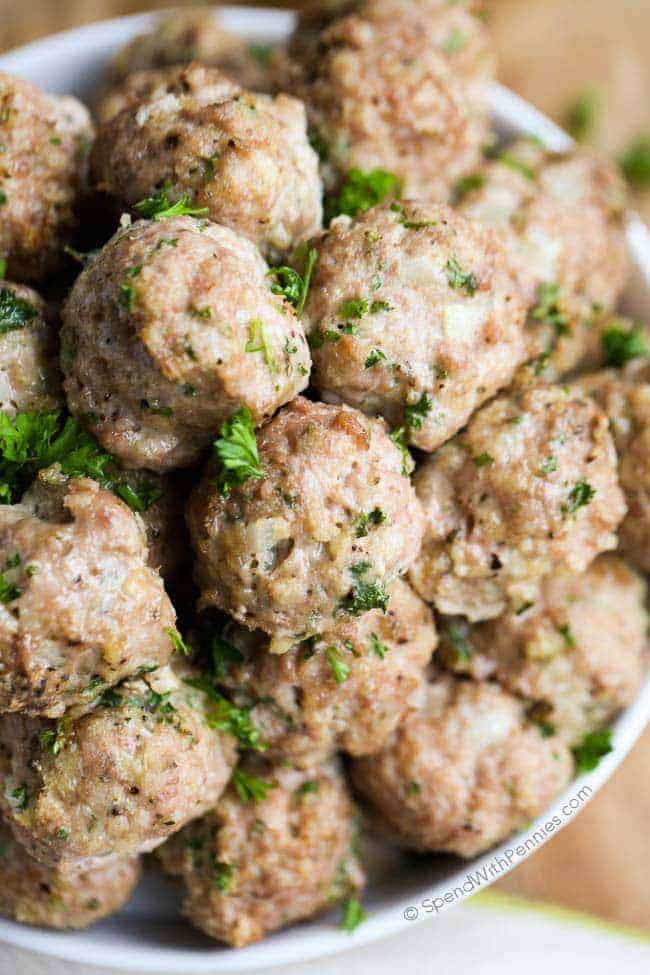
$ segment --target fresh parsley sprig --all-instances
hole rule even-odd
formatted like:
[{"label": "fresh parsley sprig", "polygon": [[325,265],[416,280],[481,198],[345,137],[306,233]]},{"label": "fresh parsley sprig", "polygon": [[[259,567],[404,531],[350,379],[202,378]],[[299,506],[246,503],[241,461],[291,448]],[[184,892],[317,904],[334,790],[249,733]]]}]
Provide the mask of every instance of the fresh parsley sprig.
[{"label": "fresh parsley sprig", "polygon": [[134,210],[142,217],[158,221],[182,215],[197,216],[206,216],[209,212],[209,207],[197,208],[189,207],[189,196],[185,193],[175,202],[171,202],[169,196],[170,184],[166,183],[160,191],[140,201],[134,205]]},{"label": "fresh parsley sprig", "polygon": [[220,429],[220,436],[214,443],[214,453],[218,468],[218,483],[223,496],[228,497],[232,487],[243,483],[250,478],[263,479],[264,475],[261,465],[251,411],[244,405],[228,420],[223,423]]},{"label": "fresh parsley sprig", "polygon": [[284,296],[294,307],[299,317],[303,312],[309,291],[314,270],[319,255],[315,249],[309,249],[307,257],[304,276],[294,269],[285,265],[271,268],[267,275],[275,280],[271,288],[272,293]]}]

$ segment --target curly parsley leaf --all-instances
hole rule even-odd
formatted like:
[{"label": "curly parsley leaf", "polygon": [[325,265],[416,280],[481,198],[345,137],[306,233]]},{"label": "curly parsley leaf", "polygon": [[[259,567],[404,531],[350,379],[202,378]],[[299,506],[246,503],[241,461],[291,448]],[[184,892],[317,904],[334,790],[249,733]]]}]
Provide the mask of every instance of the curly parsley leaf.
[{"label": "curly parsley leaf", "polygon": [[241,801],[245,803],[252,802],[256,803],[265,800],[272,789],[276,787],[275,783],[271,783],[251,775],[240,768],[236,768],[232,777],[234,786]]},{"label": "curly parsley leaf", "polygon": [[22,328],[30,321],[38,316],[38,310],[27,301],[21,298],[9,288],[3,287],[0,291],[0,334],[5,334],[10,331]]},{"label": "curly parsley leaf", "polygon": [[142,217],[158,221],[169,218],[183,215],[196,216],[206,216],[209,212],[209,208],[205,207],[196,209],[189,206],[189,198],[187,194],[183,194],[178,201],[172,203],[169,198],[170,183],[166,183],[159,192],[138,202],[134,206],[135,211]]},{"label": "curly parsley leaf", "polygon": [[227,498],[232,487],[243,483],[250,478],[263,479],[264,475],[260,461],[251,412],[245,405],[229,419],[223,423],[220,429],[220,436],[214,443],[214,452],[218,467],[218,482],[223,496]]},{"label": "curly parsley leaf", "polygon": [[344,600],[341,607],[343,611],[353,616],[359,616],[372,609],[378,608],[386,612],[388,605],[389,597],[382,585],[376,581],[368,580],[367,574],[371,568],[370,562],[358,562],[351,566],[349,570],[355,581],[350,593]]},{"label": "curly parsley leaf", "polygon": [[640,325],[635,325],[630,328],[626,328],[620,323],[611,326],[603,332],[601,339],[606,365],[617,367],[622,367],[635,358],[640,357],[648,357],[650,353],[644,329]]},{"label": "curly parsley leaf", "polygon": [[599,731],[587,733],[579,744],[573,750],[577,772],[582,773],[592,771],[598,766],[600,759],[613,751],[611,728]]},{"label": "curly parsley leaf", "polygon": [[359,169],[352,169],[348,174],[338,196],[326,200],[326,222],[331,221],[335,216],[344,215],[354,217],[382,203],[391,196],[399,196],[401,189],[401,180],[394,174],[381,169],[375,169],[367,172]]},{"label": "curly parsley leaf", "polygon": [[295,308],[298,316],[302,314],[308,295],[315,266],[318,259],[318,252],[311,248],[308,252],[304,275],[302,275],[294,269],[288,266],[281,266],[273,268],[268,272],[268,276],[274,278],[275,282],[271,287],[272,293],[284,296]]},{"label": "curly parsley leaf", "polygon": [[260,731],[251,720],[249,709],[245,708],[238,708],[222,695],[209,675],[193,678],[184,679],[185,684],[206,694],[211,704],[211,710],[208,714],[207,719],[208,725],[215,730],[228,732],[238,739],[241,745],[246,748],[261,751],[265,750],[266,744],[262,741]]}]

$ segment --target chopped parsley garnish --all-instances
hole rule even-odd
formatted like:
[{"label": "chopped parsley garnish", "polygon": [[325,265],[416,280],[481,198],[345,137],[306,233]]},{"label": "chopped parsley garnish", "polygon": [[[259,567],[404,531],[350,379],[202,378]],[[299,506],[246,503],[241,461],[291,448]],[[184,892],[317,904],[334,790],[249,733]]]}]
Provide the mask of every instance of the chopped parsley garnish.
[{"label": "chopped parsley garnish", "polygon": [[206,694],[211,704],[211,710],[206,719],[209,726],[215,730],[228,732],[235,736],[243,747],[256,750],[263,750],[267,747],[262,741],[259,729],[251,722],[249,708],[238,708],[224,697],[216,687],[213,679],[207,674],[200,677],[184,679],[184,683]]},{"label": "chopped parsley garnish", "polygon": [[371,635],[371,649],[374,654],[382,660],[384,659],[389,648],[381,642],[377,634],[373,633]]},{"label": "chopped parsley garnish", "polygon": [[454,28],[450,33],[443,43],[442,47],[445,53],[452,55],[461,51],[466,47],[468,40],[467,34],[458,28]]},{"label": "chopped parsley garnish", "polygon": [[503,164],[514,171],[522,175],[526,178],[532,181],[536,178],[533,169],[514,155],[506,151],[499,153],[497,159]]},{"label": "chopped parsley garnish", "polygon": [[621,367],[637,357],[646,357],[650,355],[650,350],[646,338],[645,331],[640,325],[635,325],[630,328],[625,328],[620,324],[615,324],[603,332],[601,339],[606,364],[615,367]]},{"label": "chopped parsley garnish", "polygon": [[572,750],[576,763],[577,773],[585,773],[593,770],[598,766],[600,759],[613,751],[611,728],[595,732],[587,733],[579,744]]},{"label": "chopped parsley garnish", "polygon": [[208,320],[214,318],[214,312],[211,306],[206,306],[201,308],[193,307],[189,308],[189,313],[191,317],[198,319]]},{"label": "chopped parsley garnish", "polygon": [[485,184],[485,177],[480,173],[474,173],[459,179],[455,185],[453,191],[454,202],[457,204],[465,198],[469,194],[474,191],[482,188]]},{"label": "chopped parsley garnish", "polygon": [[137,297],[137,293],[133,285],[128,282],[123,282],[120,286],[118,298],[118,303],[128,311],[133,310]]},{"label": "chopped parsley garnish", "polygon": [[63,732],[62,723],[58,720],[54,728],[49,728],[40,733],[39,738],[39,743],[43,749],[50,752],[54,755],[58,755],[65,743],[65,736]]},{"label": "chopped parsley garnish", "polygon": [[315,780],[307,780],[300,785],[296,790],[296,794],[301,797],[308,794],[316,794],[319,790],[319,783]]},{"label": "chopped parsley garnish", "polygon": [[636,190],[642,190],[650,186],[650,136],[639,136],[630,146],[619,159],[619,164],[623,174],[632,188]]},{"label": "chopped parsley garnish", "polygon": [[573,515],[582,507],[590,503],[596,493],[595,489],[584,479],[576,483],[576,484],[569,493],[568,502],[562,505],[562,512],[566,515]]},{"label": "chopped parsley garnish", "polygon": [[370,529],[384,524],[386,520],[386,515],[380,508],[376,507],[368,513],[363,513],[359,516],[355,533],[357,538],[362,538],[368,536]]},{"label": "chopped parsley garnish", "polygon": [[223,496],[228,497],[231,487],[243,483],[250,478],[263,479],[264,475],[261,466],[252,417],[249,409],[245,405],[220,427],[220,438],[214,442],[214,454],[219,468],[218,481]]},{"label": "chopped parsley garnish", "polygon": [[265,324],[259,319],[254,319],[248,323],[248,340],[245,346],[245,353],[262,353],[265,362],[269,370],[272,374],[277,372],[277,367],[268,338]]},{"label": "chopped parsley garnish", "polygon": [[18,809],[24,810],[28,807],[29,799],[27,786],[24,782],[20,787],[15,788],[11,793],[11,797],[16,800]]},{"label": "chopped parsley garnish", "polygon": [[166,631],[171,641],[174,652],[175,652],[187,657],[191,656],[192,652],[183,639],[180,633],[175,629],[170,627]]},{"label": "chopped parsley garnish", "polygon": [[390,436],[391,440],[402,454],[402,475],[408,477],[414,469],[415,464],[406,442],[406,433],[405,428],[401,427],[394,431]]},{"label": "chopped parsley garnish", "polygon": [[367,917],[367,915],[360,902],[357,898],[349,898],[346,903],[344,909],[344,915],[341,925],[341,929],[348,934],[352,934]]},{"label": "chopped parsley garnish", "polygon": [[27,301],[19,297],[10,288],[1,288],[0,293],[0,334],[5,334],[10,331],[22,328],[28,322],[37,317],[38,313],[37,309]]},{"label": "chopped parsley garnish", "polygon": [[125,481],[114,486],[114,492],[135,512],[142,513],[146,511],[154,504],[163,497],[163,490],[151,482],[146,481],[136,487],[130,485]]},{"label": "chopped parsley garnish", "polygon": [[551,455],[544,461],[541,467],[540,472],[542,476],[546,476],[557,471],[557,460],[555,456]]},{"label": "chopped parsley garnish", "polygon": [[568,623],[557,628],[559,633],[563,638],[567,646],[572,649],[575,648],[576,644],[575,638]]},{"label": "chopped parsley garnish", "polygon": [[456,663],[465,663],[469,661],[472,655],[472,648],[468,640],[470,632],[470,624],[463,619],[449,621],[447,625],[447,634],[456,655]]},{"label": "chopped parsley garnish", "polygon": [[374,348],[367,357],[364,364],[364,368],[367,369],[372,368],[381,362],[386,360],[387,358],[383,351]]},{"label": "chopped parsley garnish", "polygon": [[227,893],[231,887],[235,872],[235,867],[231,864],[215,860],[213,864],[214,884],[222,893]]},{"label": "chopped parsley garnish", "polygon": [[381,169],[377,169],[367,172],[356,169],[352,169],[348,174],[338,196],[326,200],[326,222],[341,214],[353,217],[382,203],[391,196],[399,196],[401,189],[401,181],[396,175]]},{"label": "chopped parsley garnish", "polygon": [[389,597],[382,585],[375,581],[369,581],[365,577],[372,566],[367,562],[360,562],[351,566],[349,570],[355,581],[350,594],[344,599],[341,609],[353,616],[359,616],[372,609],[378,608],[385,612],[389,601]]},{"label": "chopped parsley garnish", "polygon": [[135,204],[134,208],[141,217],[157,220],[157,221],[173,217],[185,215],[194,216],[205,216],[210,212],[208,207],[194,209],[189,206],[189,198],[187,194],[183,194],[178,201],[172,203],[169,198],[170,184],[166,184],[159,192]]},{"label": "chopped parsley garnish", "polygon": [[317,251],[311,248],[308,253],[304,276],[289,266],[281,266],[273,268],[268,272],[268,276],[274,278],[275,282],[271,287],[272,293],[284,296],[295,308],[298,316],[302,314],[309,291],[314,270],[318,257]]},{"label": "chopped parsley garnish", "polygon": [[398,215],[397,220],[401,225],[410,230],[417,230],[429,228],[437,225],[437,220],[414,220],[410,219],[404,206],[395,203],[391,206],[391,210]]},{"label": "chopped parsley garnish", "polygon": [[342,304],[339,309],[339,315],[346,320],[351,319],[361,319],[369,312],[369,302],[365,299],[349,299]]},{"label": "chopped parsley garnish", "polygon": [[560,286],[556,283],[543,283],[539,285],[537,296],[537,304],[530,314],[534,319],[544,325],[554,328],[557,336],[569,334],[570,331],[567,320],[560,307]]},{"label": "chopped parsley garnish", "polygon": [[238,664],[244,662],[244,657],[237,648],[220,634],[212,634],[209,643],[210,664],[212,673],[216,680],[221,680],[225,678],[231,664]]},{"label": "chopped parsley garnish", "polygon": [[476,277],[473,273],[465,271],[459,263],[456,257],[452,256],[447,262],[445,269],[448,282],[451,288],[457,290],[465,290],[470,297],[474,297],[478,286],[478,281]]},{"label": "chopped parsley garnish", "polygon": [[0,187],[0,205],[3,205],[7,203],[7,195],[4,189]]},{"label": "chopped parsley garnish", "polygon": [[475,465],[479,468],[486,466],[490,466],[495,463],[494,458],[489,453],[485,452],[474,457],[474,461]]},{"label": "chopped parsley garnish", "polygon": [[404,419],[407,426],[412,430],[421,430],[425,420],[433,408],[433,402],[428,394],[424,392],[416,403],[408,404],[404,407]]},{"label": "chopped parsley garnish", "polygon": [[0,572],[0,602],[6,604],[18,598],[21,594],[22,590],[13,583],[9,582],[4,573],[5,572]]},{"label": "chopped parsley garnish", "polygon": [[233,774],[233,783],[239,797],[242,802],[247,803],[252,801],[257,803],[266,799],[270,790],[276,787],[274,783],[270,783],[249,774],[240,768],[236,768]]},{"label": "chopped parsley garnish", "polygon": [[342,660],[339,650],[334,646],[329,646],[326,650],[326,656],[334,677],[336,683],[341,684],[345,682],[348,678],[350,673],[350,667]]},{"label": "chopped parsley garnish", "polygon": [[570,135],[578,141],[585,141],[594,130],[601,105],[599,91],[593,88],[589,88],[578,95],[574,102],[569,105],[565,117],[565,126]]},{"label": "chopped parsley garnish", "polygon": [[273,51],[273,47],[271,45],[261,44],[250,44],[248,48],[248,52],[251,57],[263,67],[269,67],[270,62]]}]

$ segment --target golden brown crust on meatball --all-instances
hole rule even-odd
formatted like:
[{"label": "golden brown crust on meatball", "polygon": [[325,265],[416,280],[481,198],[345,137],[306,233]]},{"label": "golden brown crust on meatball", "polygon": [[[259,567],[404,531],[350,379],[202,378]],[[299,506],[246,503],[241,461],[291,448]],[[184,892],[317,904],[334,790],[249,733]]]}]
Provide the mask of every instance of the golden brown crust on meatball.
[{"label": "golden brown crust on meatball", "polygon": [[496,234],[464,219],[445,206],[394,203],[372,209],[355,222],[340,217],[318,245],[319,259],[306,307],[305,322],[314,359],[314,383],[326,400],[346,402],[370,414],[382,414],[393,427],[404,427],[410,444],[431,452],[462,428],[476,409],[507,384],[530,353],[524,327],[526,307],[506,251]]},{"label": "golden brown crust on meatball", "polygon": [[529,714],[548,732],[557,733],[571,746],[578,745],[585,735],[606,726],[620,709],[632,702],[641,680],[646,642],[645,582],[615,554],[599,557],[582,575],[559,571],[545,579],[536,602],[511,610],[496,620],[469,627],[461,619],[442,626],[442,656],[455,670],[483,677],[491,674],[510,691],[535,704]]},{"label": "golden brown crust on meatball", "polygon": [[140,677],[135,677],[102,694],[95,710],[77,719],[67,717],[56,723],[10,715],[0,722],[0,771],[3,783],[0,802],[3,814],[20,842],[40,861],[67,870],[91,869],[109,858],[130,856],[152,850],[191,819],[201,815],[215,804],[230,776],[236,753],[234,739],[212,727],[210,703],[200,691],[190,688],[168,667]]},{"label": "golden brown crust on meatball", "polygon": [[[338,614],[360,615],[373,607],[387,608],[386,586],[407,569],[419,551],[423,516],[408,477],[404,476],[403,457],[386,432],[384,424],[347,407],[328,406],[297,398],[258,434],[258,448],[263,477],[235,486],[227,499],[220,493],[210,467],[189,502],[188,522],[197,559],[196,578],[202,591],[201,606],[217,606],[250,628],[260,628],[274,636],[273,650],[283,652],[299,639],[327,630]],[[358,530],[364,516],[377,521],[362,538]]]},{"label": "golden brown crust on meatball", "polygon": [[268,653],[268,637],[231,624],[223,635],[242,655],[243,661],[227,667],[223,680],[237,706],[250,708],[251,718],[267,747],[265,754],[270,760],[288,760],[302,767],[312,767],[330,758],[337,749],[356,756],[376,753],[399,723],[405,711],[421,700],[424,687],[424,671],[438,642],[432,614],[406,583],[398,579],[391,588],[387,613],[375,609],[356,619],[341,619],[329,631],[280,655]]},{"label": "golden brown crust on meatball", "polygon": [[361,11],[335,21],[319,36],[317,45],[306,44],[298,90],[307,105],[311,124],[317,132],[319,143],[327,147],[326,162],[330,181],[355,168],[363,170],[383,169],[400,177],[405,195],[431,201],[447,200],[454,181],[478,164],[487,135],[486,88],[495,68],[483,26],[465,10],[430,3],[410,4],[365,4]]},{"label": "golden brown crust on meatball", "polygon": [[325,766],[307,773],[268,763],[246,764],[241,771],[261,778],[269,787],[265,799],[244,801],[233,784],[212,812],[191,824],[158,851],[165,869],[182,880],[186,891],[181,908],[192,924],[214,938],[238,948],[261,939],[266,934],[328,908],[352,890],[363,888],[364,875],[352,849],[354,837],[354,811],[342,775],[335,766]]},{"label": "golden brown crust on meatball", "polygon": [[114,860],[100,867],[70,876],[33,859],[5,826],[0,823],[0,865],[3,881],[0,891],[0,915],[22,923],[58,929],[84,929],[120,909],[129,899],[138,882],[142,870],[138,858]]},{"label": "golden brown crust on meatball", "polygon": [[67,487],[59,519],[51,523],[34,516],[26,505],[0,506],[0,563],[3,567],[4,592],[0,609],[0,711],[23,711],[35,715],[60,716],[67,708],[84,704],[96,697],[98,686],[111,686],[142,667],[166,664],[173,650],[168,630],[174,627],[175,614],[158,574],[146,565],[147,547],[141,524],[125,504],[92,480],[74,479]]},{"label": "golden brown crust on meatball", "polygon": [[44,301],[37,292],[28,287],[0,280],[0,412],[12,417],[18,412],[55,410],[61,406],[63,398],[58,362],[56,335],[52,318]]},{"label": "golden brown crust on meatball", "polygon": [[223,76],[215,70],[195,66],[167,69],[167,84],[155,83],[163,76],[157,71],[150,89],[137,101],[130,99],[124,109],[100,127],[90,160],[94,182],[121,207],[131,207],[165,187],[172,202],[187,195],[193,208],[205,208],[207,216],[249,238],[267,252],[287,252],[319,231],[322,217],[321,188],[317,156],[307,141],[305,108],[300,101],[288,95],[269,96],[240,90],[226,83],[220,98],[209,94]]},{"label": "golden brown crust on meatball", "polygon": [[59,269],[64,258],[63,247],[70,243],[77,224],[75,209],[85,188],[87,149],[93,133],[89,114],[83,105],[75,99],[47,95],[34,85],[0,71],[0,139],[4,147],[0,164],[1,217],[0,224],[0,255],[7,263],[7,274],[10,279],[39,281]]},{"label": "golden brown crust on meatball", "polygon": [[430,458],[415,475],[414,482],[428,522],[421,555],[411,569],[410,578],[417,591],[442,613],[463,615],[474,621],[498,617],[509,602],[515,608],[535,598],[539,580],[560,565],[581,573],[599,553],[616,547],[616,530],[625,512],[624,498],[618,483],[615,452],[605,415],[594,405],[562,388],[541,386],[516,395],[502,395],[476,413],[465,431]]},{"label": "golden brown crust on meatball", "polygon": [[374,756],[352,761],[352,783],[380,815],[391,836],[409,848],[422,851],[449,852],[468,858],[481,854],[539,815],[568,783],[573,773],[573,760],[567,746],[558,739],[543,738],[538,728],[526,722],[523,704],[496,685],[443,677],[430,685],[427,706],[408,715],[385,749]]},{"label": "golden brown crust on meatball", "polygon": [[243,405],[249,407],[256,425],[270,418],[278,407],[290,400],[307,385],[311,360],[302,328],[289,302],[271,292],[267,266],[252,243],[225,227],[184,216],[154,221],[140,221],[116,234],[79,276],[64,308],[61,341],[66,393],[70,410],[124,466],[163,471],[195,462],[222,422]]}]

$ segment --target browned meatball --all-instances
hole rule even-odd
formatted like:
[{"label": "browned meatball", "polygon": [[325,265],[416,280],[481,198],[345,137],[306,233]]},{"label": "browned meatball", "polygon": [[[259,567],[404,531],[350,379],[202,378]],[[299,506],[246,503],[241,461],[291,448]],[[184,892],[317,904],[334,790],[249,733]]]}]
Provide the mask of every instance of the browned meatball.
[{"label": "browned meatball", "polygon": [[68,870],[91,869],[109,858],[124,857],[152,850],[191,819],[201,815],[215,804],[230,777],[236,750],[233,738],[214,729],[221,726],[204,694],[184,684],[170,668],[163,668],[103,692],[95,709],[78,719],[65,718],[56,723],[13,715],[0,720],[0,772],[3,783],[0,800],[3,815],[20,841],[39,861]]},{"label": "browned meatball", "polygon": [[475,409],[510,382],[518,366],[531,354],[525,329],[525,303],[504,247],[494,233],[455,214],[449,207],[403,203],[374,208],[354,223],[345,217],[335,221],[319,246],[319,260],[306,308],[305,325],[314,356],[314,383],[327,401],[343,401],[367,413],[383,415],[392,426],[404,427],[410,443],[430,452],[463,427]]},{"label": "browned meatball", "polygon": [[85,187],[86,169],[85,159],[92,134],[90,115],[77,99],[47,95],[34,85],[0,71],[0,139],[3,149],[0,159],[0,257],[5,260],[9,279],[39,281],[59,268],[64,257],[63,247],[70,242],[77,225],[75,208]]},{"label": "browned meatball", "polygon": [[354,812],[341,772],[334,766],[325,766],[306,773],[282,765],[248,764],[235,772],[234,782],[213,811],[202,819],[194,821],[158,851],[166,870],[182,880],[185,894],[181,908],[192,924],[213,938],[238,948],[261,939],[268,933],[322,911],[364,884],[364,874],[353,850]]},{"label": "browned meatball", "polygon": [[583,574],[576,575],[562,570],[545,579],[538,599],[530,605],[508,612],[497,620],[469,627],[461,620],[451,620],[443,630],[443,655],[456,670],[480,676],[493,675],[509,690],[535,704],[529,713],[549,733],[558,733],[570,746],[578,745],[585,735],[606,726],[621,708],[631,703],[639,687],[646,642],[645,582],[614,554],[599,557]]},{"label": "browned meatball", "polygon": [[623,182],[613,163],[581,150],[560,154],[549,151],[533,140],[520,140],[458,187],[460,212],[502,231],[513,263],[518,266],[523,287],[527,291],[532,323],[536,329],[548,377],[558,376],[583,364],[588,359],[601,318],[613,309],[625,286],[629,268],[625,239],[625,192]]},{"label": "browned meatball", "polygon": [[415,485],[428,521],[422,553],[411,569],[411,579],[417,591],[442,613],[463,615],[474,621],[498,617],[509,603],[516,609],[535,598],[540,578],[563,565],[573,572],[582,572],[599,553],[616,547],[616,530],[626,510],[617,475],[616,455],[605,415],[592,403],[558,387],[538,387],[517,395],[502,395],[476,413],[465,431],[430,458],[415,475]]},{"label": "browned meatball", "polygon": [[404,3],[383,1],[363,4],[360,11],[334,21],[319,37],[318,44],[294,45],[294,53],[302,60],[298,90],[307,103],[310,120],[323,151],[329,183],[353,169],[368,171],[381,169],[397,175],[405,195],[431,201],[447,200],[454,181],[478,164],[488,132],[486,106],[488,82],[494,74],[494,63],[484,26],[463,7],[456,8],[436,2]]},{"label": "browned meatball", "polygon": [[196,577],[202,591],[201,604],[221,608],[245,625],[272,634],[271,652],[285,652],[299,639],[330,629],[334,618],[341,615],[359,616],[373,608],[387,609],[389,598],[386,587],[409,567],[419,550],[423,524],[420,506],[405,471],[402,453],[389,437],[383,424],[348,408],[317,404],[298,397],[257,436],[261,474],[233,487],[227,497],[217,485],[210,467],[190,501],[188,519],[197,559]]},{"label": "browned meatball", "polygon": [[114,55],[105,74],[108,86],[120,83],[135,72],[197,61],[205,65],[218,68],[241,84],[254,90],[263,90],[269,85],[267,63],[271,51],[264,45],[253,44],[227,30],[222,24],[218,7],[203,7],[175,9],[160,16],[149,31],[132,39]]},{"label": "browned meatball", "polygon": [[496,685],[443,677],[430,684],[426,707],[407,716],[385,749],[377,755],[352,762],[352,783],[380,815],[392,838],[414,850],[454,853],[467,858],[481,854],[539,815],[568,783],[573,773],[572,755],[560,739],[542,737],[538,728],[526,722],[523,703]]},{"label": "browned meatball", "polygon": [[55,521],[41,520],[25,505],[0,506],[0,563],[2,567],[0,604],[0,711],[22,711],[36,715],[60,716],[69,707],[82,705],[96,697],[99,687],[112,685],[142,667],[160,666],[169,660],[173,648],[169,633],[174,627],[175,614],[158,574],[146,565],[147,548],[142,526],[127,507],[112,494],[88,479],[71,480]]},{"label": "browned meatball", "polygon": [[584,377],[572,386],[576,393],[593,397],[608,416],[619,459],[619,479],[625,495],[628,513],[619,530],[619,546],[641,571],[650,572],[650,372],[644,360],[639,360],[622,371],[610,369]]},{"label": "browned meatball", "polygon": [[[386,614],[374,609],[358,619],[342,619],[329,630],[281,655],[268,653],[268,638],[259,631],[252,633],[233,624],[225,629],[226,653],[234,646],[234,663],[223,657],[221,680],[238,706],[250,708],[250,716],[267,747],[265,754],[272,760],[287,759],[305,768],[326,760],[338,749],[356,756],[376,753],[399,723],[405,711],[421,700],[424,684],[424,671],[436,646],[436,632],[431,612],[402,580],[397,580],[390,589],[390,602]],[[223,643],[217,639],[216,654]]]},{"label": "browned meatball", "polygon": [[302,328],[289,302],[271,292],[267,266],[251,242],[225,227],[184,216],[154,221],[141,221],[117,233],[79,276],[64,308],[61,341],[68,408],[124,466],[163,471],[193,463],[224,420],[244,404],[251,410],[255,423],[262,423],[307,385],[311,360]]},{"label": "browned meatball", "polygon": [[96,868],[70,876],[33,859],[5,826],[0,823],[0,866],[3,882],[0,888],[0,915],[25,924],[61,929],[74,929],[85,928],[120,909],[129,899],[140,877],[140,863],[138,859],[118,859]]},{"label": "browned meatball", "polygon": [[56,410],[61,404],[63,399],[58,364],[56,337],[50,315],[43,299],[34,291],[27,287],[0,280],[0,412],[12,417],[18,412]]},{"label": "browned meatball", "polygon": [[140,98],[125,96],[125,107],[100,127],[90,160],[95,183],[122,207],[131,207],[165,187],[169,199],[175,202],[184,197],[212,219],[242,234],[267,252],[285,252],[316,234],[321,226],[322,208],[317,156],[307,141],[305,107],[295,98],[281,94],[274,98],[241,90],[215,70],[195,65],[154,73],[149,82],[141,75],[129,94],[142,93]]}]

